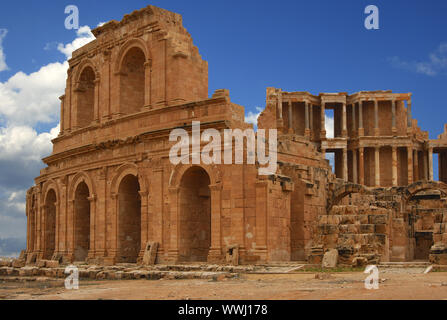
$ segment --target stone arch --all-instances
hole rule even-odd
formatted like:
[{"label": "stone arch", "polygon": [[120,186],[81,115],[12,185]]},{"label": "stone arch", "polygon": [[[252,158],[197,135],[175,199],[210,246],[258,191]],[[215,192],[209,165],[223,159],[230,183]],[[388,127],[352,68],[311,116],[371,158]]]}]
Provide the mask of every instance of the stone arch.
[{"label": "stone arch", "polygon": [[130,49],[136,47],[142,50],[146,58],[146,62],[149,62],[151,59],[151,57],[149,49],[146,44],[142,39],[137,38],[133,38],[124,43],[120,49],[118,55],[118,57],[115,63],[115,73],[119,73],[121,70],[121,68],[124,58]]},{"label": "stone arch", "polygon": [[369,193],[369,189],[363,185],[351,183],[347,183],[340,186],[336,189],[334,191],[330,200],[328,203],[327,211],[329,212],[332,207],[332,206],[336,205],[345,197],[350,194],[356,193],[365,194]]},{"label": "stone arch", "polygon": [[81,181],[76,185],[73,204],[73,217],[74,241],[74,261],[85,261],[88,255],[90,248],[91,220],[91,207],[90,203],[91,195],[91,191],[86,182]]},{"label": "stone arch", "polygon": [[78,185],[83,182],[87,185],[90,192],[90,196],[92,196],[96,195],[96,189],[93,181],[87,173],[83,171],[76,173],[72,180],[69,187],[68,196],[69,200],[74,200],[75,196],[75,192]]},{"label": "stone arch", "polygon": [[174,188],[179,187],[182,178],[185,172],[192,167],[199,167],[206,171],[210,179],[210,184],[213,185],[221,182],[222,174],[220,169],[216,166],[206,165],[202,164],[198,165],[190,164],[184,164],[180,163],[175,166],[171,173],[169,181],[169,187]]},{"label": "stone arch", "polygon": [[77,127],[84,127],[89,125],[93,122],[95,115],[95,108],[97,96],[96,97],[95,87],[98,80],[99,82],[99,74],[96,67],[90,60],[86,59],[77,67],[77,72],[75,76],[75,90],[76,96],[75,119]]},{"label": "stone arch", "polygon": [[115,174],[111,181],[111,193],[115,195],[118,193],[119,184],[120,184],[122,179],[126,176],[130,174],[136,176],[140,185],[140,192],[148,192],[148,184],[147,184],[145,176],[140,172],[138,166],[134,164],[130,163],[126,163],[122,165],[117,169]]},{"label": "stone arch", "polygon": [[150,71],[151,61],[149,51],[146,44],[142,39],[134,38],[125,43],[120,50],[115,65],[115,74],[119,76],[119,114],[131,114],[141,111],[142,107],[149,103],[150,99]]},{"label": "stone arch", "polygon": [[421,191],[428,190],[437,190],[444,194],[446,197],[447,195],[447,184],[443,183],[444,182],[432,181],[419,181],[410,185],[403,191],[403,195],[405,202],[408,202],[412,196]]},{"label": "stone arch", "polygon": [[43,259],[51,259],[56,250],[57,219],[58,213],[59,197],[59,193],[56,182],[54,180],[50,180],[44,184],[43,194],[43,224],[41,228],[43,231]]}]

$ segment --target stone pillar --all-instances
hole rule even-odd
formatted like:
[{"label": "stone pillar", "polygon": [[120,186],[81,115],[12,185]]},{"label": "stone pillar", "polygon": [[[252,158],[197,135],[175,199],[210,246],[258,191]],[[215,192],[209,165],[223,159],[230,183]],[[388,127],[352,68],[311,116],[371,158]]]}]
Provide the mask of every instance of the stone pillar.
[{"label": "stone pillar", "polygon": [[359,151],[359,184],[363,185],[365,184],[364,177],[364,149],[365,148],[361,147],[357,150]]},{"label": "stone pillar", "polygon": [[360,136],[364,136],[363,118],[363,101],[359,101],[359,122],[358,135]]},{"label": "stone pillar", "polygon": [[408,184],[412,184],[413,182],[413,151],[411,147],[407,147],[408,168]]},{"label": "stone pillar", "polygon": [[268,226],[268,180],[260,180],[262,179],[257,180],[255,184],[256,206],[255,210],[256,218],[256,231],[255,235],[256,243],[255,253],[260,257],[260,259],[265,261],[267,257],[267,244],[268,232],[267,234]]},{"label": "stone pillar", "polygon": [[97,198],[95,194],[93,194],[88,198],[90,205],[90,242],[88,254],[88,258],[94,258],[96,254],[96,229],[97,225],[96,216],[96,202]]},{"label": "stone pillar", "polygon": [[146,107],[150,107],[151,105],[151,74],[152,60],[148,60],[144,63],[145,79],[144,99],[144,106]]},{"label": "stone pillar", "polygon": [[375,186],[378,187],[379,187],[381,182],[380,179],[380,147],[375,147]]},{"label": "stone pillar", "polygon": [[345,148],[343,148],[343,179],[346,181],[348,181],[348,162],[347,149]]},{"label": "stone pillar", "polygon": [[62,135],[64,134],[65,126],[65,95],[63,95],[60,97],[59,98],[61,102],[60,120],[60,135]]},{"label": "stone pillar", "polygon": [[398,174],[397,176],[398,168],[397,151],[397,147],[393,146],[392,149],[392,184],[393,186],[397,186],[398,184]]},{"label": "stone pillar", "polygon": [[428,152],[428,160],[429,176],[429,180],[432,181],[434,180],[433,171],[433,148],[431,147],[429,147]]},{"label": "stone pillar", "polygon": [[97,75],[94,81],[94,117],[93,122],[94,124],[99,123],[99,108],[100,90],[100,80],[98,75]]},{"label": "stone pillar", "polygon": [[178,202],[180,188],[176,187],[170,187],[169,190],[169,195],[170,211],[171,209],[170,216],[170,241],[168,253],[170,263],[174,263],[178,262],[179,256],[179,245],[178,241],[179,241],[178,237],[179,233],[179,220],[178,222],[179,216],[179,200]]},{"label": "stone pillar", "polygon": [[407,131],[411,131],[412,123],[412,116],[411,105],[412,103],[410,98],[407,102]]},{"label": "stone pillar", "polygon": [[428,180],[428,156],[427,151],[424,151],[423,154],[423,165],[424,177],[423,175],[424,180]]},{"label": "stone pillar", "polygon": [[374,134],[375,136],[379,136],[380,135],[379,124],[379,119],[378,104],[378,100],[374,100]]},{"label": "stone pillar", "polygon": [[357,151],[358,150],[354,149],[352,151],[353,172],[353,181],[354,183],[358,183],[358,177],[357,164],[358,166],[357,159]]},{"label": "stone pillar", "polygon": [[211,193],[211,245],[207,259],[209,263],[217,263],[222,262],[223,258],[222,245],[221,238],[222,240],[221,231],[221,197],[222,183],[217,183],[209,186]]},{"label": "stone pillar", "polygon": [[149,221],[148,198],[148,191],[144,190],[139,192],[141,206],[140,210],[141,214],[140,237],[140,251],[138,255],[138,261],[142,261],[144,254],[147,242],[151,240],[149,230]]},{"label": "stone pillar", "polygon": [[313,107],[312,103],[310,103],[309,108],[309,115],[310,127],[311,137],[313,137],[313,131],[314,127],[313,122]]},{"label": "stone pillar", "polygon": [[309,104],[306,100],[305,102],[305,135],[306,137],[310,137],[310,133],[309,116]]},{"label": "stone pillar", "polygon": [[320,136],[321,140],[325,140],[326,138],[325,120],[325,104],[326,103],[322,102],[321,107],[321,116],[320,114],[321,120],[321,127]]},{"label": "stone pillar", "polygon": [[420,179],[419,175],[419,171],[418,150],[415,149],[413,152],[413,158],[414,166],[413,164],[414,170],[414,181],[418,181]]},{"label": "stone pillar", "polygon": [[326,149],[323,149],[322,147],[321,152],[324,159],[326,158]]},{"label": "stone pillar", "polygon": [[357,128],[356,123],[356,118],[355,103],[353,103],[352,106],[352,136],[354,136]]},{"label": "stone pillar", "polygon": [[392,103],[392,132],[394,136],[397,134],[396,119],[396,102],[393,98]]},{"label": "stone pillar", "polygon": [[342,137],[347,137],[347,116],[346,103],[343,103],[342,108]]},{"label": "stone pillar", "polygon": [[289,133],[293,133],[294,131],[292,126],[293,126],[292,118],[293,116],[293,112],[292,108],[293,104],[292,101],[288,101],[289,118],[288,125],[289,129]]},{"label": "stone pillar", "polygon": [[277,110],[279,115],[279,119],[283,119],[282,110],[282,94],[280,90],[277,95]]}]

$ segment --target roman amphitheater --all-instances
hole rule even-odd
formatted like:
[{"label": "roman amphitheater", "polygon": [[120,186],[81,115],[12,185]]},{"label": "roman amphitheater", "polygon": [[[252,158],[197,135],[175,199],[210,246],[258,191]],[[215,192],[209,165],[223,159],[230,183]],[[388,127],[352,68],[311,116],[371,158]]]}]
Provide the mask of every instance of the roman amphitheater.
[{"label": "roman amphitheater", "polygon": [[[189,34],[182,25],[182,16],[153,6],[149,6],[124,16],[121,21],[111,21],[93,30],[96,39],[73,53],[69,66],[65,92],[61,97],[61,132],[53,142],[53,153],[43,160],[46,165],[27,194],[27,247],[24,258],[29,265],[40,261],[79,262],[107,265],[123,263],[177,264],[198,263],[223,264],[253,264],[300,261],[316,264],[321,262],[327,252],[337,250],[339,264],[422,260],[447,266],[447,125],[438,139],[431,140],[412,117],[412,94],[387,91],[362,91],[354,94],[334,93],[285,92],[278,88],[266,88],[266,106],[258,121],[258,129],[278,129],[277,171],[270,175],[258,175],[259,164],[171,164],[168,152],[175,143],[169,140],[170,132],[179,127],[191,132],[192,121],[200,121],[202,130],[213,128],[219,130],[253,128],[244,120],[244,108],[232,102],[228,90],[221,89],[208,96],[208,64],[201,57]],[[334,117],[334,132],[326,132],[325,116],[329,110]],[[434,177],[434,154],[438,154],[439,177]],[[334,171],[326,158],[329,153],[334,156]]]}]

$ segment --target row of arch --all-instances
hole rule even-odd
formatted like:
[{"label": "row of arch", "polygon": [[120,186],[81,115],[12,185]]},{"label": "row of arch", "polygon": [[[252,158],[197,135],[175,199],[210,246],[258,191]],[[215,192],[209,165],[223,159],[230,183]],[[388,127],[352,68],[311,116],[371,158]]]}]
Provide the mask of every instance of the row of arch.
[{"label": "row of arch", "polygon": [[[396,195],[399,194],[403,196],[405,202],[408,202],[412,196],[422,191],[431,190],[437,190],[447,196],[447,184],[442,182],[434,181],[418,181],[404,188],[391,188],[395,193]],[[328,199],[328,211],[333,207],[331,206],[337,205],[342,199],[350,194],[356,193],[365,194],[371,194],[373,189],[374,188],[369,188],[363,185],[351,183],[345,183],[337,188],[333,193],[330,199]]]},{"label": "row of arch", "polygon": [[[138,112],[150,100],[148,96],[151,91],[146,89],[150,84],[150,71],[146,70],[151,66],[151,56],[147,47],[144,41],[140,39],[132,39],[124,44],[119,53],[115,65],[114,74],[119,77],[119,114],[129,114]],[[74,78],[75,83],[76,101],[75,115],[77,127],[84,127],[90,125],[95,119],[95,103],[97,109],[98,99],[98,89],[96,87],[99,82],[100,77],[100,73],[95,65],[90,59],[85,59],[77,68],[77,72]]]},{"label": "row of arch", "polygon": [[[211,247],[211,193],[209,187],[212,181],[209,172],[200,166],[191,166],[179,171],[179,191],[177,200],[179,209],[178,224],[178,249],[180,262],[199,262],[206,261]],[[142,207],[141,196],[147,188],[146,184],[135,167],[124,166],[111,181],[112,189],[112,194],[116,196],[117,205],[116,210],[116,238],[117,262],[136,263],[142,248]],[[91,235],[95,226],[92,219],[92,200],[95,200],[95,186],[85,173],[79,173],[74,178],[69,189],[69,196],[72,202],[72,219],[68,222],[73,224],[73,261],[84,261],[88,258],[92,243]],[[51,259],[56,250],[56,230],[59,195],[57,186],[53,180],[45,185],[43,192],[44,209],[43,214],[43,228],[44,232],[43,247],[43,259]]]}]

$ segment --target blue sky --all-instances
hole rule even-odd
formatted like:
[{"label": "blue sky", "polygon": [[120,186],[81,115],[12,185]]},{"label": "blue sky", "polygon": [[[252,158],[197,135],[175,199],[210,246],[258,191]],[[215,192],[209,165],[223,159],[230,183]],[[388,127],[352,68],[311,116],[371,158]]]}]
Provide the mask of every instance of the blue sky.
[{"label": "blue sky", "polygon": [[[68,56],[58,46],[66,46],[84,35],[64,28],[65,7],[71,3],[79,7],[80,25],[92,28],[111,19],[120,20],[124,14],[151,4],[182,14],[184,25],[192,36],[204,59],[209,62],[209,92],[222,88],[230,89],[232,101],[244,106],[247,112],[257,113],[256,107],[265,107],[265,87],[274,86],[289,91],[329,92],[391,89],[395,92],[413,92],[413,114],[423,130],[429,130],[432,139],[442,132],[444,124],[447,120],[447,105],[443,97],[447,89],[447,0],[410,1],[355,0],[271,1],[254,0],[224,1],[200,0],[126,1],[48,1],[16,1],[1,1],[0,9],[0,239],[16,236],[24,239],[24,192],[31,185],[42,164],[38,159],[51,151],[50,140],[57,132],[59,105],[57,98],[63,92],[65,63]],[[364,29],[364,8],[371,3],[380,9],[380,30]],[[45,94],[46,103],[34,105]],[[47,75],[46,82],[41,80],[43,74]],[[22,144],[12,144],[15,138]]]}]

